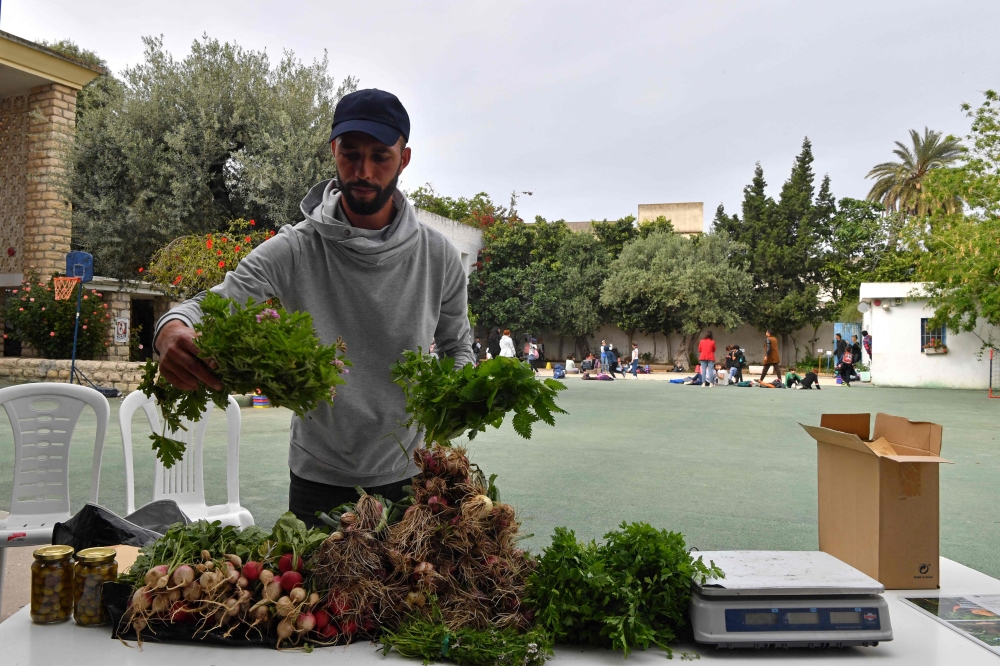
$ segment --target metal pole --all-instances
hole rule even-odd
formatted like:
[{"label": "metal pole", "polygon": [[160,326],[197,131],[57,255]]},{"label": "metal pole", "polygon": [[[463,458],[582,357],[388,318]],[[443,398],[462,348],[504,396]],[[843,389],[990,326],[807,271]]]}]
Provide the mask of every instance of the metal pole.
[{"label": "metal pole", "polygon": [[73,384],[75,377],[75,359],[77,347],[77,342],[81,304],[82,300],[82,279],[77,283],[78,295],[74,331],[73,346],[71,360],[71,372],[70,383]]}]

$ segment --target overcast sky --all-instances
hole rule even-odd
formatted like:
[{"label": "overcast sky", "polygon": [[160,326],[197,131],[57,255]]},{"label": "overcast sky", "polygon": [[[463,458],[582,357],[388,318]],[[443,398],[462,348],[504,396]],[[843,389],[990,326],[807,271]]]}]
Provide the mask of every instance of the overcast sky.
[{"label": "overcast sky", "polygon": [[142,60],[141,36],[162,34],[168,50],[181,57],[202,33],[278,56],[286,48],[308,62],[328,51],[332,76],[358,76],[362,87],[378,87],[396,93],[410,112],[413,161],[401,180],[404,188],[431,181],[439,192],[456,196],[485,191],[504,203],[512,190],[534,192],[518,206],[522,216],[574,221],[635,215],[639,203],[704,201],[707,226],[719,202],[736,212],[756,161],[761,161],[772,193],[776,196],[806,135],[813,141],[817,174],[830,173],[836,197],[864,197],[870,185],[863,178],[873,164],[891,158],[892,141],[906,139],[908,129],[925,127],[965,135],[969,125],[958,105],[979,102],[983,90],[1000,87],[1000,4],[997,0],[785,2],[514,2],[358,2],[187,0],[160,1],[1,0],[0,29],[31,40],[68,38],[104,57],[115,71]]}]

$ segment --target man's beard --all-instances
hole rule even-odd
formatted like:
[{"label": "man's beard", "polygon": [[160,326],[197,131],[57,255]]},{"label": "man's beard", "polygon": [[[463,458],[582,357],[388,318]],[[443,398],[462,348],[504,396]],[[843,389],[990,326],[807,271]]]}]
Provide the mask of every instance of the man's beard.
[{"label": "man's beard", "polygon": [[[341,183],[341,191],[344,199],[351,212],[363,216],[373,215],[380,211],[395,193],[399,175],[399,171],[386,188],[381,188],[379,185],[365,181],[353,181],[346,183]],[[376,193],[374,198],[368,201],[359,200],[354,195],[351,189],[352,185],[362,185],[376,189]]]}]

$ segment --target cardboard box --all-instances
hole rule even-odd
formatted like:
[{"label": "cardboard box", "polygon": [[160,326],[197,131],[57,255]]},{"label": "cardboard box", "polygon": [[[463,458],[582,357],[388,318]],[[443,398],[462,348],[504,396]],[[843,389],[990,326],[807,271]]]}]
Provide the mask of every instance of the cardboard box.
[{"label": "cardboard box", "polygon": [[941,458],[942,426],[927,422],[912,422],[904,418],[878,413],[870,436],[870,414],[824,414],[819,427],[800,424],[818,443],[819,548],[880,581],[887,589],[923,589],[939,587],[939,464],[951,462]]}]

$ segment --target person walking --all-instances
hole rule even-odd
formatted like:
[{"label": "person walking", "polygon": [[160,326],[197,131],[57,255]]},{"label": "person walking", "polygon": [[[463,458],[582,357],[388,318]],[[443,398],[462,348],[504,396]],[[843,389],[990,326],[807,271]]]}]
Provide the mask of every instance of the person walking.
[{"label": "person walking", "polygon": [[483,346],[479,336],[476,336],[472,346],[474,361],[478,365]]},{"label": "person walking", "polygon": [[536,338],[530,338],[527,347],[527,352],[526,357],[534,372],[537,374],[538,370],[539,349],[538,348]]},{"label": "person walking", "polygon": [[639,363],[639,352],[637,343],[632,343],[631,362],[631,371],[634,378],[637,378],[637,371]]},{"label": "person walking", "polygon": [[499,327],[493,327],[489,335],[487,343],[487,359],[492,359],[500,356],[501,349],[500,345],[501,333]]},{"label": "person walking", "polygon": [[769,368],[773,368],[775,376],[781,379],[780,366],[780,356],[777,339],[769,328],[765,333],[765,352],[763,364],[763,369],[759,381],[763,383]]},{"label": "person walking", "polygon": [[499,356],[503,357],[514,358],[516,355],[516,350],[513,341],[511,337],[511,333],[509,329],[505,329],[501,338],[500,339],[500,347]]},{"label": "person walking", "polygon": [[837,367],[841,364],[843,355],[847,348],[847,342],[843,339],[841,334],[837,333],[835,336],[834,347],[835,367]]},{"label": "person walking", "polygon": [[699,343],[698,349],[701,373],[704,382],[703,386],[712,386],[715,372],[714,368],[715,364],[716,344],[713,337],[713,334],[710,330]]},{"label": "person walking", "polygon": [[872,358],[872,336],[868,332],[863,330],[862,333],[862,344],[865,351],[868,357],[869,364],[871,364]]}]

